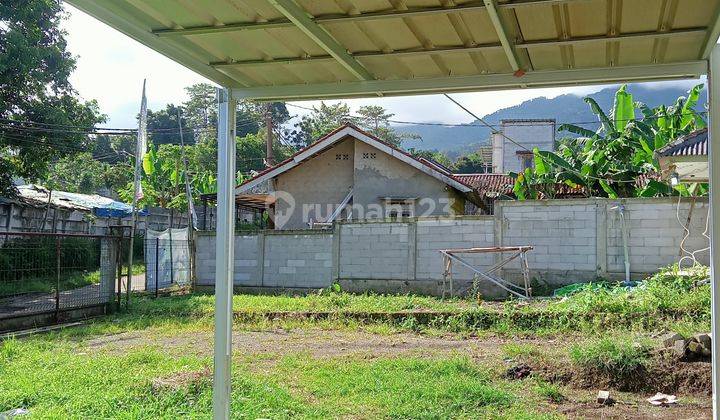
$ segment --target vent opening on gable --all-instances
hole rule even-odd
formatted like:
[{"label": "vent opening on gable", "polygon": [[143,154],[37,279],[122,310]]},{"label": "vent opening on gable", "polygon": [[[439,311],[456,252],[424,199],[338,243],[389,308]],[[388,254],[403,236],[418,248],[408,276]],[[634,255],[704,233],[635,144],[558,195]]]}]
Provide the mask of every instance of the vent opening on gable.
[{"label": "vent opening on gable", "polygon": [[336,160],[349,160],[349,154],[336,154]]},{"label": "vent opening on gable", "polygon": [[376,159],[376,153],[374,152],[364,152],[362,158],[365,159]]}]

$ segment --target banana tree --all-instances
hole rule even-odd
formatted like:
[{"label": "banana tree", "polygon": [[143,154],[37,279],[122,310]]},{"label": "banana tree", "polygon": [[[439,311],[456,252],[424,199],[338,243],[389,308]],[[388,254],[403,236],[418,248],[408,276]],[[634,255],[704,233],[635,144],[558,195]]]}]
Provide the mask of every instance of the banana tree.
[{"label": "banana tree", "polygon": [[[609,198],[666,195],[683,192],[674,190],[667,184],[652,179],[639,189],[637,180],[641,175],[660,171],[653,152],[678,136],[705,126],[705,122],[695,108],[703,86],[699,85],[690,90],[687,97],[680,97],[672,107],[661,106],[652,109],[641,103],[636,103],[624,84],[616,93],[613,108],[609,116],[604,112],[594,99],[588,97],[584,99],[598,119],[599,127],[596,132],[574,124],[563,124],[557,130],[578,136],[561,140],[557,152],[535,150],[535,168],[522,174],[510,174],[516,177],[515,194],[520,199],[535,197],[543,184],[551,184],[554,192],[556,184],[563,183],[579,189],[589,196],[605,196]],[[640,119],[636,119],[637,110],[644,116]],[[543,196],[552,197],[552,192],[548,191]]]}]

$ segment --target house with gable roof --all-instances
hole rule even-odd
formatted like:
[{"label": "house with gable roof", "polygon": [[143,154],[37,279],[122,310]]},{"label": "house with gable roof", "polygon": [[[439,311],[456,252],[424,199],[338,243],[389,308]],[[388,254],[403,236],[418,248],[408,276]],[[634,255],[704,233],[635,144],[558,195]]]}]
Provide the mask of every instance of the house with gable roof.
[{"label": "house with gable roof", "polygon": [[[464,214],[466,202],[476,200],[473,187],[457,177],[441,165],[425,159],[415,157],[352,125],[345,125],[329,133],[282,162],[263,171],[236,187],[236,202],[265,200],[276,229],[301,229],[325,227],[337,220],[358,220],[429,216],[448,216]],[[259,188],[265,194],[257,194]]]}]

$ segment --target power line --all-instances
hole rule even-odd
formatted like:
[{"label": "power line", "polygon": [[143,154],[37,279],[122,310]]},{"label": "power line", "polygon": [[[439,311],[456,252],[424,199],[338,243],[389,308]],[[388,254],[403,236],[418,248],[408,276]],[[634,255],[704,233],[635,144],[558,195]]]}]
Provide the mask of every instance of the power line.
[{"label": "power line", "polygon": [[[449,123],[433,122],[411,121],[392,119],[386,121],[397,124],[427,126],[458,127],[470,128],[479,127],[477,128],[487,127],[495,131],[503,126],[500,124],[491,124],[484,120],[483,124],[479,125],[471,123]],[[653,120],[663,118],[663,116],[644,116],[640,119],[636,118],[620,119],[608,118],[612,122],[619,122],[642,121]],[[590,121],[561,121],[555,123],[558,125],[571,124],[578,125],[601,124],[600,120],[594,120]],[[288,103],[286,105],[293,107],[310,111],[318,111],[314,108]],[[692,113],[681,113],[680,116],[706,115],[708,111],[695,111]],[[367,117],[349,114],[350,118],[365,120],[370,119]],[[536,125],[546,125],[543,123],[536,123],[529,122],[525,125],[531,126]],[[477,119],[481,120],[475,113],[469,113]],[[467,112],[468,111],[463,105],[457,104]],[[451,97],[450,100],[454,101]]]},{"label": "power line", "polygon": [[[617,183],[636,183],[636,180],[620,180],[608,179],[596,177],[589,175],[584,175],[579,171],[571,168],[565,170],[574,173],[582,178],[586,177],[600,181],[609,181]],[[446,97],[465,111],[474,117],[479,121],[487,125],[487,123],[481,118],[465,107],[447,94],[443,94]],[[531,151],[527,147],[521,144],[508,136],[502,131],[494,131],[494,133],[499,134],[506,139],[517,146],[522,148],[527,151]]]}]

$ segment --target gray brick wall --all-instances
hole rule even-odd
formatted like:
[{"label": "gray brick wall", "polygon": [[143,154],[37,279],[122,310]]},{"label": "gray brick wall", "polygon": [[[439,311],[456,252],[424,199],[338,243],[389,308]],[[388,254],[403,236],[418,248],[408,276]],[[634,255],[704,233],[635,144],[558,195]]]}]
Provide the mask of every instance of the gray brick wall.
[{"label": "gray brick wall", "polygon": [[324,233],[298,234],[280,234],[274,233],[265,235],[265,246],[263,286],[283,288],[319,288],[328,287],[332,282],[332,232],[322,232]]},{"label": "gray brick wall", "polygon": [[[665,200],[627,201],[625,214],[629,237],[629,254],[632,272],[639,272],[643,273],[656,271],[660,267],[677,262],[680,254],[680,243],[685,233],[677,217],[686,224],[691,204],[690,200],[681,202],[678,213],[676,199],[671,201]],[[613,202],[607,205],[607,245],[608,271],[624,272],[624,258],[622,228],[622,222],[619,211]],[[702,235],[706,226],[708,207],[707,199],[694,203],[690,223],[691,234],[683,246],[691,251],[708,246],[708,239]],[[703,264],[709,265],[709,252],[701,252],[696,255]]]},{"label": "gray brick wall", "polygon": [[411,279],[410,249],[409,224],[392,222],[386,223],[379,223],[371,222],[367,223],[344,224],[340,226],[339,257],[340,265],[339,276],[343,279]]},{"label": "gray brick wall", "polygon": [[[332,278],[332,232],[312,233],[307,234],[267,232],[256,234],[235,236],[234,286],[258,287],[319,288],[330,286]],[[214,285],[215,277],[215,234],[202,233],[197,236],[196,251],[196,284],[202,286]]]},{"label": "gray brick wall", "polygon": [[[529,254],[530,274],[552,286],[593,279],[599,275],[617,279],[624,277],[624,267],[621,226],[617,204],[624,203],[627,210],[632,278],[639,278],[679,259],[679,246],[684,232],[676,218],[677,198],[615,200],[591,199],[516,202],[512,201],[497,201],[494,216],[446,217],[396,221],[342,222],[332,231],[282,231],[235,237],[235,284],[239,286],[260,286],[282,288],[317,288],[329,286],[334,278],[359,291],[370,289],[386,291],[438,293],[443,270],[440,249],[524,245],[535,246]],[[214,235],[203,233],[197,237],[197,285],[210,285],[214,283],[215,244]],[[693,206],[690,236],[685,246],[692,251],[707,246],[708,240],[703,236],[708,208],[707,199],[698,199]],[[490,267],[501,257],[494,254],[466,255],[468,260],[480,267]],[[460,285],[472,279],[472,271],[454,263],[454,278]],[[519,281],[518,265],[513,261],[501,274],[507,278]],[[680,219],[686,223],[691,202],[684,199],[680,206]],[[502,295],[489,286],[480,290],[489,297]],[[699,253],[701,263],[708,264],[709,252]]]},{"label": "gray brick wall", "polygon": [[[528,262],[534,270],[588,271],[594,272],[596,268],[596,203],[563,203],[559,201],[547,201],[503,206],[501,216],[503,225],[502,246],[531,245],[535,247],[528,255]],[[508,268],[516,268],[517,264],[513,263]]]},{"label": "gray brick wall", "polygon": [[[441,280],[443,275],[443,260],[439,250],[453,248],[488,247],[494,245],[494,221],[490,215],[481,219],[457,220],[438,220],[418,221],[417,230],[417,278],[428,280]],[[464,256],[471,263],[483,266],[493,265],[494,257],[489,254],[469,254]],[[472,280],[472,274],[470,270],[455,263],[453,278],[460,280]]]}]

